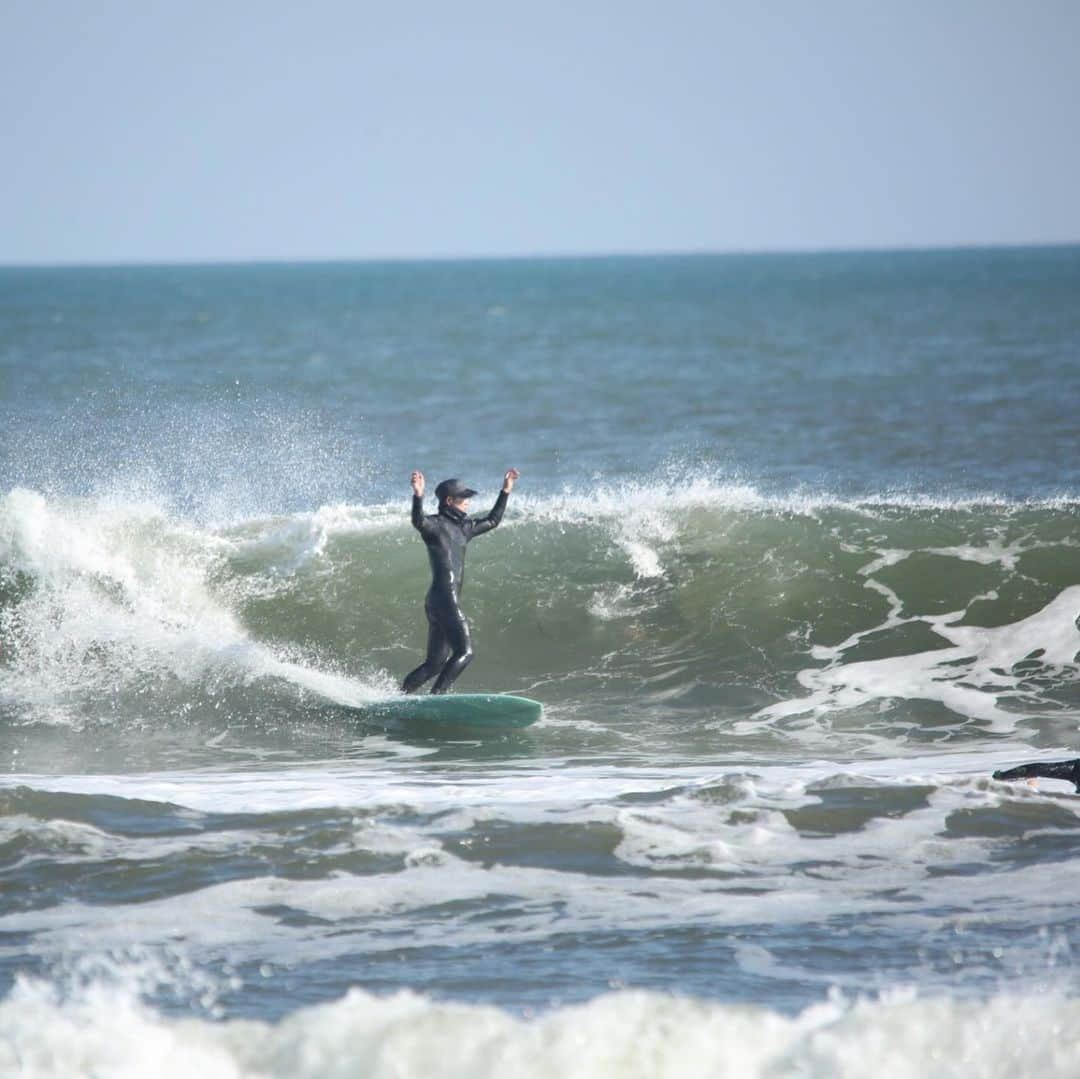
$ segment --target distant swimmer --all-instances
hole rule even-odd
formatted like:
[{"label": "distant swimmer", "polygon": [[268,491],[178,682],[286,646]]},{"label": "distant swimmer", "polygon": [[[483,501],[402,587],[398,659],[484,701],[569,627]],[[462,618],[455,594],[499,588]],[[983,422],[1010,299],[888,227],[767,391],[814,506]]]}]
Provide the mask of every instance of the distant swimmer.
[{"label": "distant swimmer", "polygon": [[1065,780],[1073,783],[1078,793],[1080,793],[1080,758],[1070,760],[1054,762],[1036,762],[1020,765],[1010,769],[995,771],[992,777],[997,780],[1011,780],[1031,778],[1049,778]]},{"label": "distant swimmer", "polygon": [[422,472],[414,471],[410,477],[413,492],[411,520],[425,542],[432,571],[432,583],[424,601],[428,625],[427,653],[423,663],[407,675],[402,686],[404,693],[414,693],[426,682],[437,675],[432,694],[446,693],[473,658],[470,629],[459,603],[464,571],[465,549],[469,541],[498,527],[519,472],[513,467],[505,473],[502,488],[494,505],[486,517],[471,519],[466,516],[469,499],[477,493],[457,479],[444,480],[435,488],[439,512],[425,516],[423,509],[425,481]]}]

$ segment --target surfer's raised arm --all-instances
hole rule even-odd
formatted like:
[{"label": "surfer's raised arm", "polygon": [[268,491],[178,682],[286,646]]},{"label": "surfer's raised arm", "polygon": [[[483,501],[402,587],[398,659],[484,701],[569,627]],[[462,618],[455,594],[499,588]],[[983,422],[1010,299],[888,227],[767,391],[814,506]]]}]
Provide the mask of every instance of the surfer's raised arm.
[{"label": "surfer's raised arm", "polygon": [[411,485],[413,493],[411,515],[411,522],[414,528],[423,532],[425,523],[423,509],[423,498],[425,486],[425,481],[422,471],[413,471],[411,475]]},{"label": "surfer's raised arm", "polygon": [[494,505],[486,517],[473,519],[468,522],[470,539],[483,534],[497,527],[501,521],[506,507],[509,494],[520,474],[516,468],[511,468],[505,474],[501,490]]}]

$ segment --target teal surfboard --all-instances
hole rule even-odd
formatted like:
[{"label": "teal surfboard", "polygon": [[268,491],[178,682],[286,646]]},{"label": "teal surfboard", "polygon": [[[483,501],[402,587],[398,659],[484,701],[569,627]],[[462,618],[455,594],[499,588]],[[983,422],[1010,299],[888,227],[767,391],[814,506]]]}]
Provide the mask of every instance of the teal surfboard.
[{"label": "teal surfboard", "polygon": [[481,727],[491,729],[517,729],[529,726],[541,717],[544,708],[539,702],[523,697],[506,694],[426,694],[396,697],[351,707],[350,711],[365,721],[375,724],[406,724],[432,728],[445,727]]}]

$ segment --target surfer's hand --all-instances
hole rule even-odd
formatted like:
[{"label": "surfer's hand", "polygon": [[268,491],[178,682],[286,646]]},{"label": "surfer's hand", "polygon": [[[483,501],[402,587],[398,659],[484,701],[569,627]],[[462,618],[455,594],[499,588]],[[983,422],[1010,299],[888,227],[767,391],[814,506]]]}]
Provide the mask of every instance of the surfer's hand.
[{"label": "surfer's hand", "polygon": [[418,471],[413,471],[411,475],[411,484],[414,494],[419,497],[423,497],[425,486],[425,480],[422,472]]},{"label": "surfer's hand", "polygon": [[519,477],[520,473],[516,468],[510,468],[505,474],[502,489],[505,493],[510,493],[513,487],[514,483]]}]

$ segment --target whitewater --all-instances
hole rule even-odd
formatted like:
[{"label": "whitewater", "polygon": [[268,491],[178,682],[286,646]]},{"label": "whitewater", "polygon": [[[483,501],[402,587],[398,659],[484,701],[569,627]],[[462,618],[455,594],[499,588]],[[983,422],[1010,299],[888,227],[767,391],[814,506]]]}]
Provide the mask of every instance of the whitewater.
[{"label": "whitewater", "polygon": [[[0,272],[0,360],[5,380],[0,497],[0,1073],[34,1075],[499,1075],[1073,1075],[1080,1066],[1077,968],[1080,799],[1065,781],[998,782],[992,772],[1025,761],[1080,757],[1080,477],[1075,455],[1080,379],[1080,254],[1063,249],[980,253]],[[523,470],[501,527],[471,546],[464,604],[478,649],[461,691],[525,693],[546,706],[539,725],[504,734],[366,729],[352,707],[390,696],[423,649],[427,557],[408,521],[410,469],[464,476],[482,514],[509,466]],[[476,438],[446,441],[447,410]]]}]

